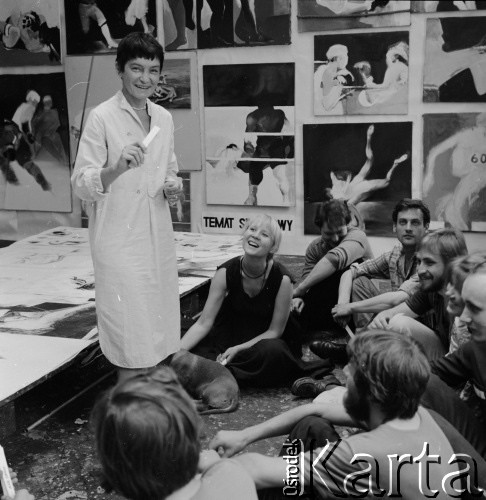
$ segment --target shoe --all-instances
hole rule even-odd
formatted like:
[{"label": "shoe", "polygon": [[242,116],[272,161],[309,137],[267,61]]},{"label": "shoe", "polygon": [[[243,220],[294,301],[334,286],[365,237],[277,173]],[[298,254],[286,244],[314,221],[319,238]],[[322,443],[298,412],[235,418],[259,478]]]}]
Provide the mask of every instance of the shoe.
[{"label": "shoe", "polygon": [[311,377],[304,377],[296,380],[291,387],[291,393],[296,396],[303,398],[313,398],[325,391],[332,386],[340,386],[342,385],[334,375],[330,374],[318,380]]},{"label": "shoe", "polygon": [[347,344],[347,340],[343,339],[338,339],[334,340],[315,340],[309,344],[309,348],[311,352],[324,359],[329,358],[339,363],[346,364],[348,359],[346,349]]}]

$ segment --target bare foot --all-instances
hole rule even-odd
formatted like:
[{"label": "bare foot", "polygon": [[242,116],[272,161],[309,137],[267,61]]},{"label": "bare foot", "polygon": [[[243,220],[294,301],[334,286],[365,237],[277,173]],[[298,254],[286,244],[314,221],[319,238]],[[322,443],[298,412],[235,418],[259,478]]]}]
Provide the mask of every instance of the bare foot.
[{"label": "bare foot", "polygon": [[186,44],[187,43],[187,39],[184,37],[177,37],[177,38],[165,47],[166,51],[170,51],[175,50],[179,47]]}]

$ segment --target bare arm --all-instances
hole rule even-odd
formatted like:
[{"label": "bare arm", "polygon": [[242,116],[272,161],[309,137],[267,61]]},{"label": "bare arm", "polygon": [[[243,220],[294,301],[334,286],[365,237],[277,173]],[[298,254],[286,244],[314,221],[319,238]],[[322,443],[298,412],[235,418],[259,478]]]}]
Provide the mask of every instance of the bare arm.
[{"label": "bare arm", "polygon": [[181,341],[181,348],[189,350],[196,346],[210,331],[214,323],[216,317],[220,309],[226,294],[226,269],[219,268],[212,280],[208,297],[201,315],[195,324],[186,332]]},{"label": "bare arm", "polygon": [[292,293],[292,285],[289,276],[283,276],[281,284],[275,300],[274,310],[271,323],[269,327],[266,331],[244,343],[229,348],[217,360],[230,362],[233,357],[240,351],[248,348],[260,341],[264,339],[273,339],[281,337],[285,328],[290,312]]},{"label": "bare arm", "polygon": [[330,261],[324,256],[323,258],[318,261],[314,267],[302,282],[294,289],[293,296],[296,297],[300,297],[304,295],[311,287],[327,278],[335,273],[336,269]]},{"label": "bare arm", "polygon": [[368,328],[388,329],[388,324],[391,318],[397,314],[401,314],[415,319],[418,315],[412,311],[408,305],[404,302],[390,309],[385,310],[377,314],[377,315],[370,324]]},{"label": "bare arm", "polygon": [[352,287],[353,283],[353,274],[351,268],[344,273],[342,275],[340,280],[338,296],[338,304],[349,304],[351,300]]},{"label": "bare arm", "polygon": [[281,487],[286,477],[288,464],[283,457],[270,457],[257,453],[246,453],[234,458],[248,473],[254,482],[257,489],[277,487]]}]

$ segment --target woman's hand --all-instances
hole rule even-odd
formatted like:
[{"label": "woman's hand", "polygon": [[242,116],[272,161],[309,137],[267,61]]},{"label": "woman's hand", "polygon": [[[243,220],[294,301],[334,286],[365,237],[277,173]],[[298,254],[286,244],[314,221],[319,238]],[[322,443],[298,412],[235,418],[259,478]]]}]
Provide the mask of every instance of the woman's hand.
[{"label": "woman's hand", "polygon": [[125,171],[132,168],[138,168],[143,164],[144,160],[144,156],[146,149],[141,143],[138,142],[125,146],[122,150],[120,158],[117,165],[120,168]]},{"label": "woman's hand", "polygon": [[237,345],[229,348],[223,353],[218,356],[216,361],[224,365],[225,365],[231,362],[234,357],[243,349],[241,346]]}]

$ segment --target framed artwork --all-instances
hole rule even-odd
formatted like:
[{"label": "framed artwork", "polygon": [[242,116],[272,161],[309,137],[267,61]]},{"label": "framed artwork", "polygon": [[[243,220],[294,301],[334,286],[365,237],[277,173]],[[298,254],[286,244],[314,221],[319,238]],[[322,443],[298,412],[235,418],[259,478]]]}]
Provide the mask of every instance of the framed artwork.
[{"label": "framed artwork", "polygon": [[298,32],[345,30],[360,28],[376,28],[394,26],[403,26],[410,25],[410,1],[404,0],[377,1],[361,0],[298,0]]},{"label": "framed artwork", "polygon": [[206,191],[208,204],[267,206],[290,206],[295,204],[294,137],[294,64],[288,63],[203,66],[204,90],[205,124]]},{"label": "framed artwork", "polygon": [[412,122],[383,122],[378,123],[322,124],[304,124],[303,129],[304,163],[304,234],[319,234],[319,230],[314,224],[315,210],[322,199],[325,188],[330,188],[334,198],[345,199],[356,207],[365,221],[367,234],[375,236],[392,236],[391,214],[398,199],[411,196],[411,168]]},{"label": "framed artwork", "polygon": [[437,226],[450,225],[462,231],[486,231],[486,113],[435,114],[424,115],[424,165],[423,198],[431,210],[432,222]]},{"label": "framed artwork", "polygon": [[191,109],[191,63],[190,59],[171,59],[165,58],[162,73],[159,80],[159,83],[154,93],[150,98],[154,102],[168,109]]},{"label": "framed artwork", "polygon": [[323,35],[314,37],[314,115],[378,114],[406,114],[408,110],[409,38],[408,32],[378,32],[370,34]]},{"label": "framed artwork", "polygon": [[471,0],[461,0],[457,1],[447,0],[421,0],[417,1],[415,0],[411,2],[411,8],[412,12],[420,13],[441,12],[457,11],[457,12],[481,10],[486,9],[486,3],[482,0],[477,1]]},{"label": "framed artwork", "polygon": [[454,17],[430,18],[426,20],[426,35],[423,96],[423,102],[486,102],[486,44],[485,40],[486,28],[486,17],[476,17]]}]

